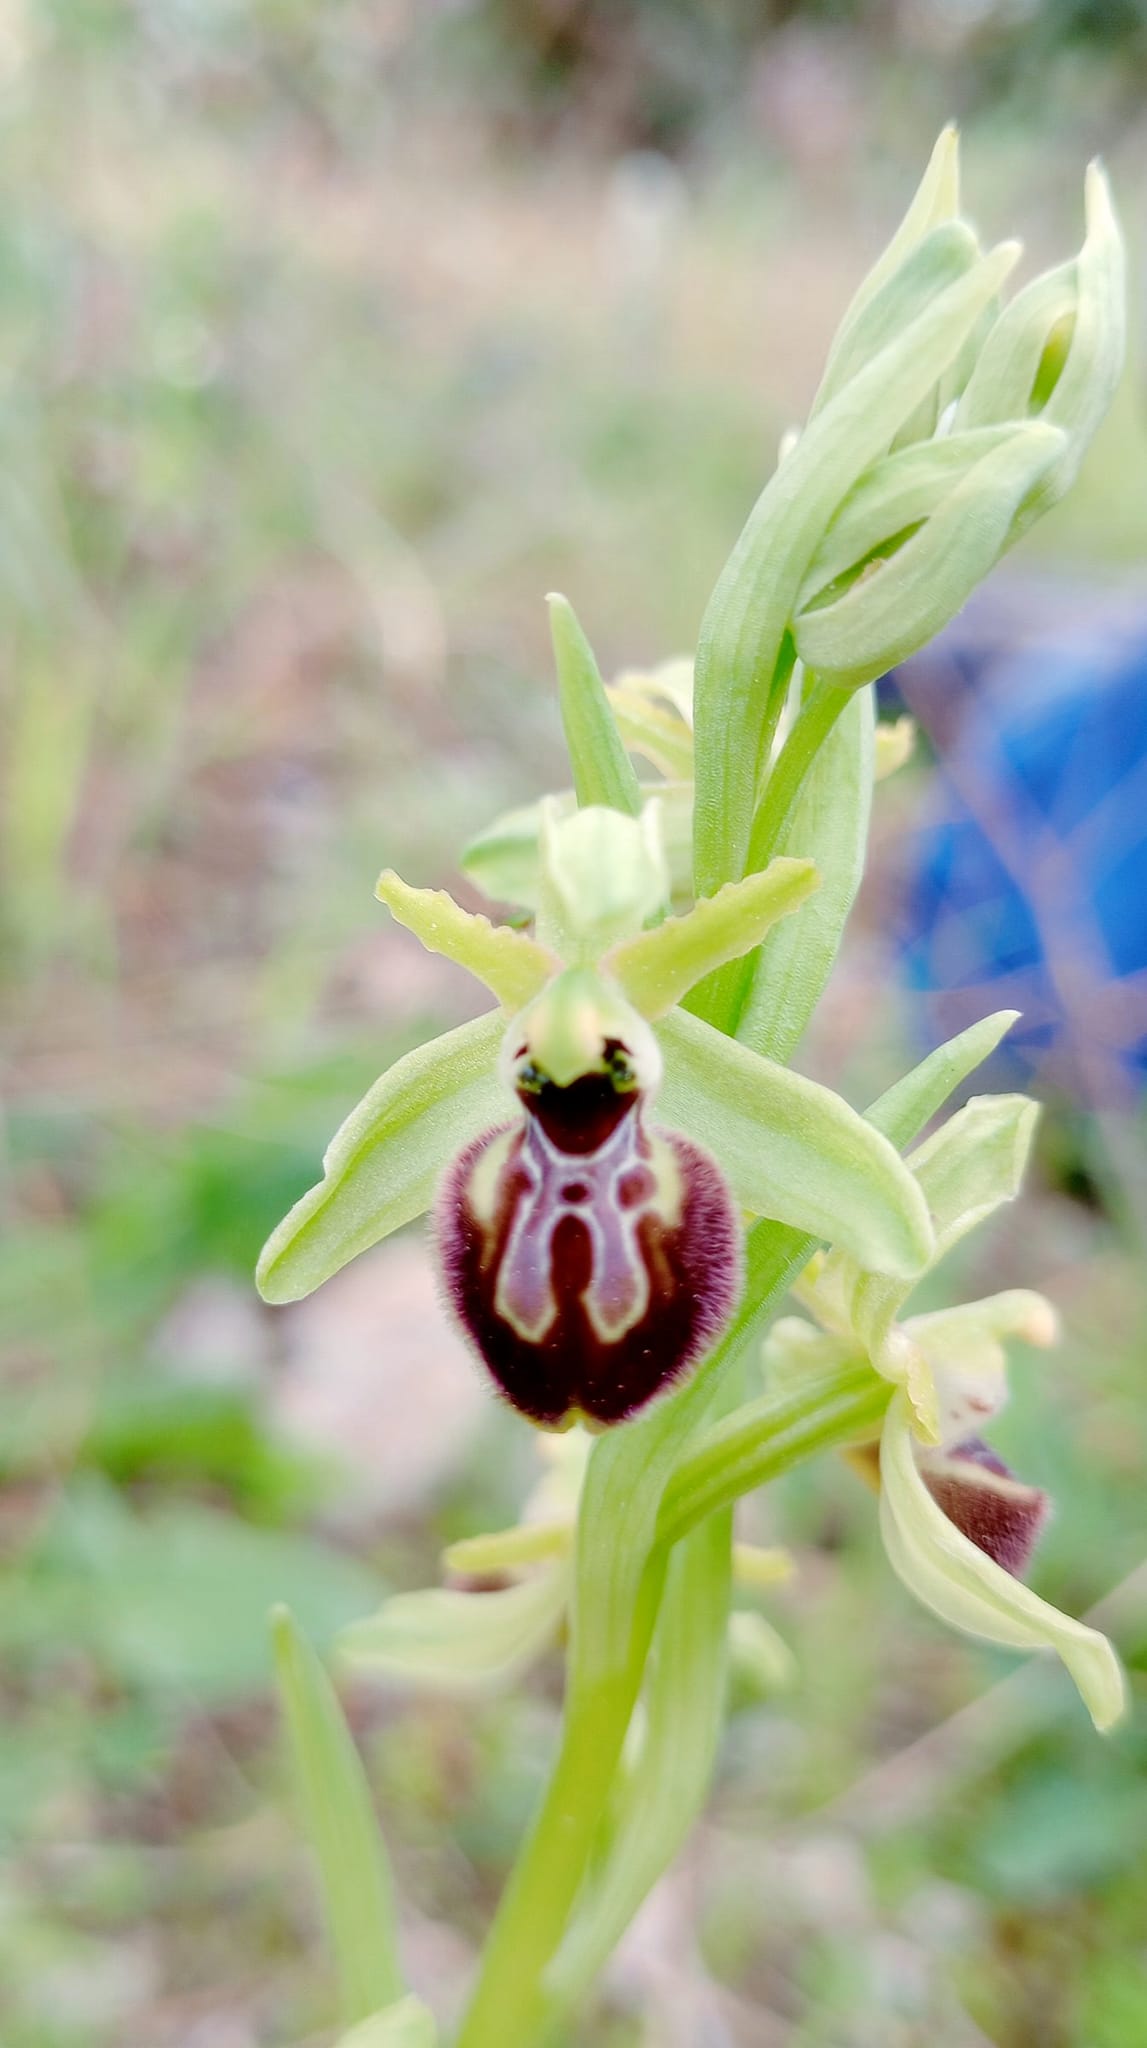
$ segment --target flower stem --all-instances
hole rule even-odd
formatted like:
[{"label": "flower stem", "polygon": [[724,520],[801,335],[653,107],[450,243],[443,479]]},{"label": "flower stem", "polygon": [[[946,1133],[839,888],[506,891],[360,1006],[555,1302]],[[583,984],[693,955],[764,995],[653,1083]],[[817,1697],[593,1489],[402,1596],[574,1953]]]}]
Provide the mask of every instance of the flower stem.
[{"label": "flower stem", "polygon": [[480,1978],[457,2039],[457,2048],[522,2048],[537,2038],[546,2006],[541,1974],[561,1939],[582,1880],[641,1683],[663,1584],[666,1554],[662,1549],[650,1557],[638,1594],[625,1664],[594,1681],[588,1680],[573,1656],[560,1751],[541,1807],[517,1860],[484,1951]]},{"label": "flower stem", "polygon": [[851,691],[821,679],[815,679],[772,768],[754,818],[746,871],[752,873],[764,868],[777,851],[805,778],[819,749],[828,736],[849,699]]},{"label": "flower stem", "polygon": [[866,1363],[847,1367],[783,1396],[768,1396],[744,1406],[706,1432],[694,1448],[683,1456],[666,1489],[658,1522],[658,1540],[675,1544],[704,1518],[815,1453],[865,1438],[880,1424],[893,1388]]}]

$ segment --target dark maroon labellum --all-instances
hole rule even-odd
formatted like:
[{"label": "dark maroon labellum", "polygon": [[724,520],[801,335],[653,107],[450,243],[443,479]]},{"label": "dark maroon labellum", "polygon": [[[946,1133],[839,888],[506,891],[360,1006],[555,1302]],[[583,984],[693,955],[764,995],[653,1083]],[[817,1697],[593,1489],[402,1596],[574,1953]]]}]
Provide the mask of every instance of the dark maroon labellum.
[{"label": "dark maroon labellum", "polygon": [[472,1143],[447,1172],[436,1207],[437,1234],[449,1302],[507,1399],[535,1422],[553,1428],[580,1417],[600,1426],[620,1422],[680,1377],[714,1341],[735,1303],[740,1277],[739,1230],[730,1196],[715,1161],[681,1135],[645,1122],[638,1089],[619,1090],[608,1074],[590,1073],[561,1089],[548,1080],[529,1093],[520,1092],[524,1121],[495,1129]]},{"label": "dark maroon labellum", "polygon": [[1023,1576],[1051,1506],[1047,1495],[1040,1489],[1021,1482],[980,1438],[971,1438],[945,1452],[932,1454],[920,1465],[926,1485],[943,1513],[965,1536],[1013,1576]]}]

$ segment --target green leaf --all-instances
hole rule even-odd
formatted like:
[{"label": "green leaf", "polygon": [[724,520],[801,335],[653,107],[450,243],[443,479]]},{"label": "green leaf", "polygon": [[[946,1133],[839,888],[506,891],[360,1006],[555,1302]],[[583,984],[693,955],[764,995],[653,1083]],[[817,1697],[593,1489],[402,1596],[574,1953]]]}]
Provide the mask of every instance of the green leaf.
[{"label": "green leaf", "polygon": [[783,1064],[790,1059],[827,984],[863,872],[873,785],[873,708],[871,691],[856,692],[815,756],[779,845],[783,855],[808,857],[815,865],[820,886],[798,920],[781,922],[768,934],[752,964],[735,1021],[735,1036],[755,1051]]},{"label": "green leaf", "polygon": [[653,1645],[651,1673],[644,1692],[645,1726],[637,1761],[622,1790],[605,1860],[546,1974],[546,1987],[559,2009],[569,2006],[594,1980],[649,1892],[679,1852],[705,1800],[721,1726],[725,1694],[726,1649],[731,1583],[731,1513],[711,1517],[676,1547],[670,1565]]},{"label": "green leaf", "polygon": [[286,1606],[274,1610],[272,1628],[280,1691],[307,1827],[318,1865],[325,1913],[338,1962],[346,2021],[361,2021],[401,1998],[404,1989],[397,1952],[393,1885],[362,1765],[328,1676]]},{"label": "green leaf", "polygon": [[653,1019],[665,1015],[705,974],[753,949],[778,921],[787,917],[818,888],[817,871],[810,860],[777,859],[762,871],[726,886],[713,897],[701,899],[693,909],[615,947],[603,963],[603,970],[615,978],[628,999],[643,1016]]},{"label": "green leaf", "polygon": [[482,981],[506,1011],[513,1012],[524,1006],[560,968],[561,962],[530,937],[507,926],[495,927],[486,917],[467,912],[447,892],[411,887],[391,869],[381,873],[374,892],[397,920],[416,935],[427,950],[446,957]]},{"label": "green leaf", "polygon": [[789,620],[809,563],[837,507],[865,470],[885,452],[899,427],[954,358],[1015,260],[1015,245],[1003,245],[942,291],[840,391],[804,432],[762,493],[721,575],[702,622],[696,667],[696,748],[695,865],[697,888],[705,894],[743,874],[770,730],[770,691]]},{"label": "green leaf", "polygon": [[862,1260],[888,1273],[916,1274],[932,1256],[932,1233],[923,1194],[889,1143],[834,1093],[753,1053],[680,1010],[657,1026],[666,1061],[660,1115],[712,1150],[741,1205],[759,1216],[773,1217],[858,1252]]},{"label": "green leaf", "polygon": [[556,1635],[568,1595],[568,1566],[559,1558],[520,1583],[492,1592],[468,1592],[442,1587],[397,1596],[385,1602],[377,1613],[344,1629],[338,1643],[339,1653],[357,1668],[423,1687],[452,1691],[484,1690],[511,1682],[540,1655]]},{"label": "green leaf", "polygon": [[304,1196],[270,1236],[257,1266],[256,1281],[264,1300],[280,1304],[306,1295],[354,1257],[429,1207],[438,1177],[457,1152],[480,1131],[507,1118],[510,1106],[497,1075],[497,1059],[506,1026],[497,1011],[461,1026],[410,1053],[389,1069],[339,1128],[324,1157],[324,1179]]},{"label": "green leaf", "polygon": [[556,592],[548,597],[552,638],[557,666],[561,712],[579,806],[604,805],[636,817],[641,807],[641,790],[617,727],[593,653],[568,601]]},{"label": "green leaf", "polygon": [[1053,1648],[1067,1666],[1098,1728],[1107,1730],[1126,1710],[1126,1685],[1119,1661],[1107,1639],[1096,1631],[1059,1612],[989,1558],[947,1519],[929,1492],[916,1461],[910,1407],[903,1393],[895,1394],[888,1410],[881,1446],[881,1528],[890,1563],[908,1590],[950,1625],[992,1642],[1020,1649]]},{"label": "green leaf", "polygon": [[340,2038],[335,2048],[435,2048],[438,2036],[433,2016],[423,2003],[412,1996],[404,1999],[369,2017]]},{"label": "green leaf", "polygon": [[876,561],[834,602],[804,610],[793,622],[798,655],[823,682],[850,688],[873,680],[923,646],[952,619],[993,566],[1009,538],[1018,509],[1064,452],[1065,436],[1054,427],[1033,420],[1015,428],[1009,438],[981,458],[951,489],[928,520],[885,561]]}]

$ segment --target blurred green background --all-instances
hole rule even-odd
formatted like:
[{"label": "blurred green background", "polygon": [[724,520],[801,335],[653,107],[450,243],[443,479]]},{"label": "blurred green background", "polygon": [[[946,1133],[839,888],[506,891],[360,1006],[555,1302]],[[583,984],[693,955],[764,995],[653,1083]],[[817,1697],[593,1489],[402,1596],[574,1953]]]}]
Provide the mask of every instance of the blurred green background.
[{"label": "blurred green background", "polygon": [[[842,304],[904,205],[942,120],[963,119],[970,211],[990,235],[1023,233],[1032,270],[1079,246],[1083,162],[1102,147],[1130,233],[1137,308],[1147,142],[1147,11],[1139,0],[915,0],[755,7],[746,0],[4,0],[0,12],[0,600],[3,606],[0,1546],[0,2036],[5,2048],[321,2048],[332,2039],[331,1983],[277,1745],[263,1616],[285,1596],[320,1643],[389,1588],[432,1582],[442,1541],[510,1519],[536,1468],[529,1435],[492,1405],[439,1314],[420,1232],[382,1248],[297,1310],[264,1311],[250,1284],[255,1253],[361,1088],[401,1049],[466,1014],[474,990],[389,924],[370,892],[384,862],[427,884],[449,880],[462,841],[497,809],[564,780],[541,594],[566,589],[610,670],[689,650],[706,595],[790,420],[801,416]],[[1147,1721],[1100,1743],[1056,1669],[1024,1671],[940,1632],[892,1580],[861,1485],[834,1463],[751,1505],[747,1527],[795,1546],[800,1571],[769,1611],[799,1652],[800,1680],[784,1698],[738,1698],[707,1824],[639,1924],[575,2042],[602,2048],[1130,2047],[1147,2039]],[[988,1246],[972,1240],[950,1287],[1043,1286],[1067,1319],[1063,1352],[1021,1364],[999,1447],[1059,1502],[1033,1583],[1079,1613],[1100,1601],[1130,1662],[1147,1650],[1143,1242],[1123,1209],[1055,1166],[1070,1137],[1052,1118],[1042,1177]],[[364,1690],[351,1698],[400,1873],[415,1984],[452,2010],[554,1741],[557,1660],[519,1698],[459,1707]],[[1075,494],[1023,549],[1022,567],[1132,580],[1147,561],[1143,363],[1138,357]],[[881,861],[809,1063],[844,1086],[883,1085],[911,1056],[879,939]],[[885,850],[920,800],[921,767],[886,792],[877,842]]]}]

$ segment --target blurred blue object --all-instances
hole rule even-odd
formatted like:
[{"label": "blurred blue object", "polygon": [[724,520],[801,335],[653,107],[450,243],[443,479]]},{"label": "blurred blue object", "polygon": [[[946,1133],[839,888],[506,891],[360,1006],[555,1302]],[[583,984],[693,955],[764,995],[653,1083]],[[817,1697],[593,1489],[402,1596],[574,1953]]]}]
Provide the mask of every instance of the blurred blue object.
[{"label": "blurred blue object", "polygon": [[1012,1006],[1024,1014],[1005,1044],[1011,1076],[1097,1109],[1132,1103],[1147,1081],[1147,614],[1104,618],[1093,599],[1090,618],[1037,588],[1026,608],[1026,636],[980,616],[943,643],[930,661],[908,665],[894,680],[936,748],[937,770],[922,829],[908,851],[899,936],[903,972],[922,999],[929,1038],[947,1036],[990,1010]]}]

